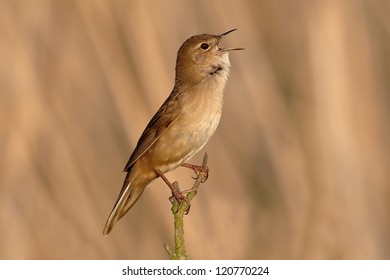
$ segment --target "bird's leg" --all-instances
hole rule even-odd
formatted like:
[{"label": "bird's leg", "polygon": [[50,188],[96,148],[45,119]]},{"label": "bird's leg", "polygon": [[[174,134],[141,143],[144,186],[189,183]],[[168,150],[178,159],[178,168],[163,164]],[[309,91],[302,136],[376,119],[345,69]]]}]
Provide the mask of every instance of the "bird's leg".
[{"label": "bird's leg", "polygon": [[179,189],[174,187],[161,171],[158,169],[154,169],[155,173],[160,177],[161,177],[171,190],[173,196],[179,203],[183,203],[181,202],[186,201],[189,206],[190,206],[190,204],[187,200],[185,196],[183,194]]},{"label": "bird's leg", "polygon": [[208,178],[209,174],[209,168],[206,166],[200,166],[187,163],[182,163],[181,166],[192,169],[198,177],[197,177],[193,179],[197,179],[200,176],[202,176],[201,183],[205,183]]}]

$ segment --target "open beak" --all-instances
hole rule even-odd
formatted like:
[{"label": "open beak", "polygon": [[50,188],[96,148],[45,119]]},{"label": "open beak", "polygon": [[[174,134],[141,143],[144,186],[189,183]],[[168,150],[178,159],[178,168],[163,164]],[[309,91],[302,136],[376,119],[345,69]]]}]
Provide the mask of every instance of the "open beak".
[{"label": "open beak", "polygon": [[[238,29],[234,29],[230,30],[220,35],[220,37],[217,43],[217,44],[227,35],[232,32],[236,31]],[[244,48],[219,48],[219,50],[224,51],[242,50],[244,50]]]}]

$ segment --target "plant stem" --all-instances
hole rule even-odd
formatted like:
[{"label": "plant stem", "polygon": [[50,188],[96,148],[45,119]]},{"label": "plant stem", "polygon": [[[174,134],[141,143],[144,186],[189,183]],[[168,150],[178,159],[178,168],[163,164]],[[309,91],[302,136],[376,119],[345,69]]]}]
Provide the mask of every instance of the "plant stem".
[{"label": "plant stem", "polygon": [[[200,174],[196,180],[192,188],[188,192],[186,196],[186,200],[180,204],[175,198],[171,197],[172,206],[171,210],[174,216],[174,237],[175,251],[173,251],[169,248],[167,244],[163,244],[168,253],[171,260],[188,260],[189,258],[185,247],[184,230],[184,215],[188,214],[191,206],[191,201],[196,195],[199,187],[202,181],[206,179],[204,174]],[[202,167],[207,167],[208,156],[206,153],[203,159]],[[172,185],[179,190],[179,186],[177,182],[174,182]]]}]

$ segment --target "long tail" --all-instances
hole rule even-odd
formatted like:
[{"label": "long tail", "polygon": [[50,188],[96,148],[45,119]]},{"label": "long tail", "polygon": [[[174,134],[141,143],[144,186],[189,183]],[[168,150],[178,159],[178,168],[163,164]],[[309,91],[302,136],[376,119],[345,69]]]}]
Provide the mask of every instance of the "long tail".
[{"label": "long tail", "polygon": [[135,204],[142,194],[149,182],[141,182],[136,178],[131,177],[131,171],[127,175],[120,193],[116,202],[107,220],[103,231],[103,235],[107,236],[111,231],[116,222],[120,220],[131,208]]}]

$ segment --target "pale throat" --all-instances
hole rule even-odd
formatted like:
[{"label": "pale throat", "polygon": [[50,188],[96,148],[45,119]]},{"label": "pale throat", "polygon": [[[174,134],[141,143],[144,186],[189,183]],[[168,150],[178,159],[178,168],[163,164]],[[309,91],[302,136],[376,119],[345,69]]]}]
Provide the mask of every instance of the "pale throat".
[{"label": "pale throat", "polygon": [[209,74],[202,82],[203,86],[205,90],[222,94],[228,79],[230,71],[230,65],[220,65],[214,72],[210,72],[213,74]]},{"label": "pale throat", "polygon": [[208,75],[205,81],[211,83],[211,87],[215,87],[215,90],[223,90],[226,84],[230,71],[230,63],[228,53],[224,53],[220,58],[218,62],[217,60],[216,63],[211,64],[210,68],[208,70]]}]

